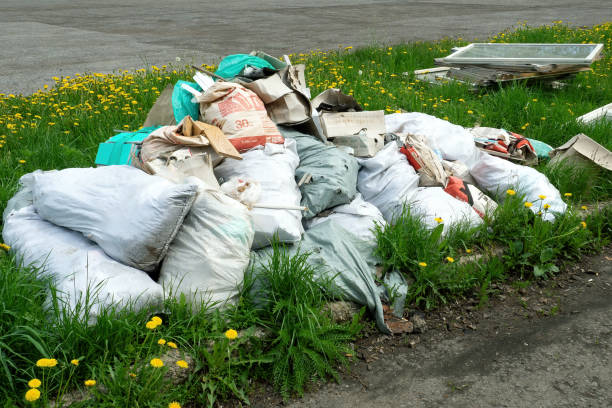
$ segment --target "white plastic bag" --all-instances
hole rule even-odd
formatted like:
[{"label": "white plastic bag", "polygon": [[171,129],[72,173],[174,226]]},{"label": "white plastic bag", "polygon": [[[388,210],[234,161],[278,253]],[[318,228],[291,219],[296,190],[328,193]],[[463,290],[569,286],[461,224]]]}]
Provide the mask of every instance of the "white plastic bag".
[{"label": "white plastic bag", "polygon": [[203,302],[219,307],[236,301],[244,278],[244,273],[249,263],[251,246],[254,234],[249,211],[244,205],[222,193],[218,188],[206,184],[194,178],[186,178],[186,183],[198,185],[198,195],[182,226],[171,244],[161,269],[159,281],[167,293],[174,295],[183,294],[197,307]]},{"label": "white plastic bag", "polygon": [[470,168],[474,164],[480,159],[482,153],[475,147],[472,135],[467,129],[430,115],[416,112],[410,113],[402,113],[385,115],[386,132],[390,133],[403,134],[408,133],[424,137],[427,143],[434,151],[439,150],[443,159],[452,161],[456,160],[460,160]]},{"label": "white plastic bag", "polygon": [[[500,201],[505,198],[507,189],[515,189],[525,195],[525,200],[533,203],[531,209],[534,213],[543,212],[542,219],[549,221],[554,221],[556,213],[565,213],[567,206],[559,192],[549,181],[545,175],[532,168],[515,164],[497,157],[485,154],[480,161],[472,167],[471,173],[479,186],[495,195]],[[543,208],[544,204],[551,205],[546,212]],[[540,195],[546,198],[541,200]]]},{"label": "white plastic bag", "polygon": [[357,188],[364,200],[373,204],[380,210],[387,222],[391,222],[393,218],[401,213],[404,204],[418,190],[419,176],[408,162],[405,155],[401,154],[396,143],[390,142],[372,158],[359,160],[361,167],[358,174]]},{"label": "white plastic bag", "polygon": [[[296,206],[300,205],[301,195],[295,180],[295,170],[299,163],[295,141],[291,139],[286,139],[284,145],[268,143],[264,146],[259,146],[244,153],[242,161],[226,160],[214,169],[216,176],[228,181],[233,177],[248,177],[258,182],[261,187],[260,204],[266,204]],[[254,208],[251,211],[255,233],[252,249],[268,246],[276,233],[281,242],[295,243],[300,240],[303,232],[301,211],[297,210]]]},{"label": "white plastic bag", "polygon": [[370,203],[363,200],[362,196],[358,193],[351,203],[334,207],[328,215],[315,217],[304,222],[307,230],[329,219],[333,220],[334,222],[364,241],[374,241],[375,237],[374,230],[377,225],[384,226],[386,222],[382,214],[377,207]]},{"label": "white plastic bag", "polygon": [[[479,187],[496,195],[497,200],[503,200],[507,189],[516,188],[526,194],[526,200],[535,203],[531,208],[534,213],[539,212],[544,204],[549,204],[550,208],[543,216],[544,220],[553,221],[556,213],[564,213],[567,207],[561,198],[559,192],[548,180],[545,176],[534,169],[526,166],[521,166],[493,156],[481,151],[475,146],[472,133],[468,130],[462,127],[426,114],[413,112],[387,115],[385,117],[387,132],[417,134],[423,136],[431,148],[435,146],[440,150],[443,159],[452,161],[459,160],[465,164]],[[541,201],[538,195],[543,195],[547,198]]]},{"label": "white plastic bag", "polygon": [[7,213],[4,221],[3,238],[16,255],[18,261],[24,266],[38,267],[40,276],[52,278],[62,308],[67,308],[83,317],[85,303],[89,308],[89,318],[93,319],[105,308],[115,305],[120,308],[130,304],[135,311],[149,305],[160,306],[163,300],[163,291],[161,286],[155,282],[144,272],[117,262],[109,257],[94,243],[86,239],[82,234],[55,225],[42,219],[35,211],[32,205]]},{"label": "white plastic bag", "polygon": [[441,223],[445,224],[444,225],[443,233],[445,233],[452,227],[462,224],[471,227],[475,227],[479,225],[483,222],[481,218],[468,203],[459,200],[446,193],[441,187],[420,187],[410,200],[409,204],[412,214],[420,217],[427,228],[432,229]]},{"label": "white plastic bag", "polygon": [[163,258],[170,244],[195,198],[197,186],[188,184],[174,184],[160,177],[149,175],[138,169],[128,166],[109,166],[97,168],[74,168],[57,171],[34,174],[34,207],[42,218],[53,223],[83,233],[84,237],[97,243],[109,256],[123,263],[145,271],[152,271]]}]

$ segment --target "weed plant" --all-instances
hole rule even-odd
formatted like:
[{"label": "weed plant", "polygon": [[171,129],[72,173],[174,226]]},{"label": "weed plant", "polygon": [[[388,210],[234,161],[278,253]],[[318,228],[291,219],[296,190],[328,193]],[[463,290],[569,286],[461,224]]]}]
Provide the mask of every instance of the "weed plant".
[{"label": "weed plant", "polygon": [[[432,230],[426,228],[419,217],[411,214],[409,206],[392,222],[384,226],[377,226],[376,231],[378,245],[376,251],[385,271],[397,270],[406,274],[412,281],[407,300],[428,309],[447,302],[449,298],[472,294],[474,289],[481,287],[481,296],[486,296],[486,289],[492,281],[512,277],[529,280],[548,277],[559,271],[559,265],[565,261],[578,259],[581,255],[598,250],[611,241],[610,215],[612,205],[589,213],[586,206],[577,207],[570,202],[566,212],[557,215],[554,222],[543,221],[541,214],[548,210],[543,207],[539,215],[525,207],[525,197],[509,189],[509,193],[493,214],[486,215],[482,225],[475,228],[460,226],[443,236],[443,223]],[[485,256],[476,262],[462,263],[457,261],[475,251]],[[489,259],[494,254],[489,250],[496,247],[504,250],[501,261],[495,258]]]},{"label": "weed plant", "polygon": [[361,328],[358,322],[360,316],[356,316],[351,324],[335,324],[329,315],[323,311],[323,305],[328,298],[322,289],[330,289],[332,285],[329,278],[323,278],[308,261],[308,253],[291,254],[284,245],[274,242],[267,262],[261,264],[253,273],[257,273],[258,289],[253,291],[261,306],[257,311],[260,323],[272,333],[272,341],[267,354],[272,359],[272,381],[285,399],[293,393],[303,394],[305,384],[315,379],[338,378],[336,367],[339,363],[346,365],[352,350],[349,346]]}]

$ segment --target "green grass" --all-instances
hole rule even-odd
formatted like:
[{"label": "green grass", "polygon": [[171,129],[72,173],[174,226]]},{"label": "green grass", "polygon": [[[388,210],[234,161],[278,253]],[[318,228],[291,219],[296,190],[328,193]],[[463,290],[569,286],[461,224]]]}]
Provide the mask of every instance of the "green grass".
[{"label": "green grass", "polygon": [[[84,388],[83,380],[96,379],[95,399],[80,406],[125,406],[166,407],[173,399],[183,404],[208,405],[232,396],[245,403],[252,378],[268,379],[284,396],[302,392],[310,380],[335,377],[335,368],[344,361],[347,344],[355,335],[357,324],[335,325],[319,310],[325,298],[324,283],[315,281],[302,253],[290,258],[277,246],[269,263],[260,268],[266,298],[274,300],[262,306],[246,290],[237,306],[222,313],[213,313],[205,307],[197,310],[180,299],[166,300],[163,324],[150,331],[144,325],[155,311],[106,310],[93,325],[72,316],[61,316],[56,308],[45,304],[47,282],[39,280],[36,271],[16,265],[10,254],[0,248],[0,399],[8,406],[24,406],[28,380],[36,378],[43,380],[41,404],[69,389]],[[604,42],[604,58],[593,65],[593,72],[579,74],[559,90],[540,85],[517,84],[472,94],[467,87],[452,83],[433,85],[419,82],[409,73],[416,69],[432,67],[434,58],[447,55],[452,47],[467,44],[456,39],[292,55],[294,63],[305,63],[308,82],[313,94],[334,86],[354,95],[367,109],[421,111],[467,126],[480,125],[504,128],[558,146],[577,133],[584,132],[606,147],[612,149],[612,124],[581,125],[574,118],[608,102],[612,87],[612,24],[580,29],[559,24],[538,28],[520,26],[495,36],[494,41],[549,42]],[[561,191],[572,193],[573,209],[552,224],[542,222],[515,199],[505,200],[494,218],[474,232],[460,227],[441,238],[439,230],[427,231],[407,212],[395,223],[378,232],[378,253],[386,270],[399,269],[414,279],[407,301],[430,309],[452,298],[476,292],[485,300],[491,282],[517,276],[530,281],[552,274],[559,263],[597,249],[611,239],[610,207],[587,216],[579,208],[581,200],[606,200],[611,198],[610,177],[587,170],[541,168]],[[113,75],[87,74],[59,79],[47,89],[30,96],[0,95],[0,210],[14,193],[20,176],[33,170],[92,166],[99,143],[114,135],[114,129],[138,129],[162,88],[194,74],[190,68],[153,67],[133,73],[120,72]],[[179,352],[195,357],[193,372],[182,385],[172,385],[165,374],[168,368],[154,369],[148,362],[169,348],[156,343],[160,338],[177,343]],[[486,253],[494,243],[511,249],[506,258],[462,265],[460,261],[471,250]],[[248,335],[255,324],[266,326],[271,336],[262,340]],[[44,356],[58,359],[57,367],[42,369],[35,362]],[[228,340],[223,334],[229,329],[245,330],[237,340]],[[79,358],[78,367],[69,363]],[[251,288],[251,276],[244,287]]]}]

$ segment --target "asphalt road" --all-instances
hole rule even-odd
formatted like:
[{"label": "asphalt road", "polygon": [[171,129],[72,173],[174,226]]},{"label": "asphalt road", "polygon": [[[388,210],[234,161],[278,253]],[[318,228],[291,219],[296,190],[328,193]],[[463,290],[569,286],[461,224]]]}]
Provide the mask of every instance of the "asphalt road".
[{"label": "asphalt road", "polygon": [[[484,310],[472,329],[435,330],[423,337],[414,349],[398,343],[390,349],[384,346],[385,341],[371,342],[369,356],[380,356],[374,362],[368,363],[361,361],[337,384],[330,383],[290,404],[289,408],[450,407],[506,407],[511,408],[612,407],[612,325],[610,318],[612,311],[612,247],[608,247],[601,255],[584,258],[569,281],[547,283],[544,288],[533,287],[523,295],[508,295],[504,301]],[[542,308],[553,311],[546,316],[539,312]],[[379,343],[385,354],[377,353]],[[279,404],[254,404],[269,407]]]},{"label": "asphalt road", "polygon": [[175,62],[177,57],[184,63],[213,63],[228,54],[261,49],[276,54],[335,48],[340,44],[357,46],[378,43],[392,44],[408,40],[436,39],[445,36],[461,36],[465,38],[483,38],[525,20],[532,25],[548,24],[555,20],[562,20],[577,25],[590,25],[612,20],[612,0],[464,0],[442,1],[323,0],[302,1],[292,0],[229,1],[159,0],[1,0],[0,9],[0,93],[30,93],[52,82],[52,77],[87,72],[111,72],[118,69],[132,69]]}]

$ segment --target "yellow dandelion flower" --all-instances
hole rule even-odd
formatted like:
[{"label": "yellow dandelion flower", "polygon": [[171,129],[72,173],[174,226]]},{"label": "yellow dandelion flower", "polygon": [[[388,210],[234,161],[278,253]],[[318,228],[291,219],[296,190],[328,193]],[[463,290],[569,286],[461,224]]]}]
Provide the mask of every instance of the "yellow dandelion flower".
[{"label": "yellow dandelion flower", "polygon": [[447,259],[446,260],[450,263],[453,263],[455,261],[454,258],[453,258],[449,256],[445,258]]},{"label": "yellow dandelion flower", "polygon": [[174,401],[170,403],[169,402],[168,408],[181,408],[181,406],[178,402]]},{"label": "yellow dandelion flower", "polygon": [[79,360],[77,359],[72,359],[70,363],[75,366],[78,366],[79,364]]},{"label": "yellow dandelion flower", "polygon": [[546,211],[547,210],[550,208],[550,205],[548,204],[544,204],[543,207]]},{"label": "yellow dandelion flower", "polygon": [[162,338],[160,338],[157,343],[159,344],[157,345],[164,345],[166,344],[166,340]]},{"label": "yellow dandelion flower", "polygon": [[41,394],[39,390],[34,388],[30,388],[25,394],[25,399],[29,402],[33,402],[39,399]]},{"label": "yellow dandelion flower", "polygon": [[539,195],[538,197],[542,200],[546,199],[546,196],[544,195]]},{"label": "yellow dandelion flower", "polygon": [[164,364],[162,360],[158,358],[154,358],[150,361],[150,365],[156,368],[164,367],[163,366]]},{"label": "yellow dandelion flower", "polygon": [[96,381],[92,379],[88,379],[90,380],[85,380],[84,383],[86,387],[92,387],[96,385]]},{"label": "yellow dandelion flower", "polygon": [[506,191],[507,195],[514,196],[516,193],[516,191],[511,189],[509,189]]},{"label": "yellow dandelion flower", "polygon": [[424,262],[420,262],[417,264],[421,267],[426,267],[427,265],[428,264]]},{"label": "yellow dandelion flower", "polygon": [[229,339],[229,340],[233,340],[237,338],[238,334],[237,331],[233,329],[230,329],[225,332],[225,337]]},{"label": "yellow dandelion flower", "polygon": [[439,224],[443,222],[443,219],[439,217],[434,218],[434,220]]},{"label": "yellow dandelion flower", "polygon": [[150,330],[154,330],[158,325],[153,321],[148,321],[146,324],[146,328]]},{"label": "yellow dandelion flower", "polygon": [[533,204],[530,202],[528,201],[524,203],[524,206],[527,208],[531,208]]},{"label": "yellow dandelion flower", "polygon": [[153,316],[150,320],[153,322],[155,322],[155,324],[160,325],[163,323],[163,322],[161,318],[157,316]]},{"label": "yellow dandelion flower", "polygon": [[571,197],[572,195],[572,193],[564,193],[564,196],[567,197]]},{"label": "yellow dandelion flower", "polygon": [[55,367],[57,364],[57,360],[55,359],[42,358],[37,361],[36,364],[38,367],[45,368]]},{"label": "yellow dandelion flower", "polygon": [[188,363],[184,360],[178,360],[176,363],[179,367],[184,368],[188,368]]},{"label": "yellow dandelion flower", "polygon": [[132,378],[136,378],[137,376],[135,373],[131,372],[130,371],[129,376]]},{"label": "yellow dandelion flower", "polygon": [[36,388],[40,387],[41,383],[41,382],[39,379],[35,378],[33,379],[32,379],[28,382],[28,386],[31,388]]},{"label": "yellow dandelion flower", "polygon": [[1,248],[6,251],[8,251],[12,248],[10,246],[4,243],[0,243],[0,248]]},{"label": "yellow dandelion flower", "polygon": [[471,252],[472,254],[472,250],[470,249],[466,249],[466,253],[470,254]]},{"label": "yellow dandelion flower", "polygon": [[168,347],[175,349],[177,348],[177,347],[176,343],[172,342],[168,342],[166,343]]},{"label": "yellow dandelion flower", "polygon": [[26,162],[26,160],[21,159],[17,161],[21,164],[25,164]]},{"label": "yellow dandelion flower", "polygon": [[582,210],[586,210],[589,208],[585,205],[584,205],[582,206],[581,207]]},{"label": "yellow dandelion flower", "polygon": [[580,222],[582,223],[580,223],[583,229],[585,229],[587,226],[586,222],[582,221]]}]

